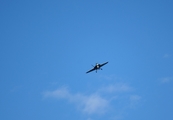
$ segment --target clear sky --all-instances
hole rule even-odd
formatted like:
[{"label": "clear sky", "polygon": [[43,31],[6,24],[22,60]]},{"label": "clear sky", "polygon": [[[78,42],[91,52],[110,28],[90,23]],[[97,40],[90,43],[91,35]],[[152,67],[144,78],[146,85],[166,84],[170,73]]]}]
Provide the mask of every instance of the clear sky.
[{"label": "clear sky", "polygon": [[[0,3],[0,96],[0,119],[3,120],[97,120],[173,120],[173,0],[74,0],[1,0]],[[103,63],[108,61],[109,63],[102,68],[104,69],[97,72],[85,73],[89,70],[97,63]]]}]

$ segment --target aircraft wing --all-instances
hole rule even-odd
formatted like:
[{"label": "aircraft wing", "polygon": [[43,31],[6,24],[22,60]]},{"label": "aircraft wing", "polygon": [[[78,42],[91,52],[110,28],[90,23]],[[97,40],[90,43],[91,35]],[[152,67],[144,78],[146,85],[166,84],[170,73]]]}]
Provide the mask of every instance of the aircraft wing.
[{"label": "aircraft wing", "polygon": [[95,68],[92,69],[86,72],[87,73],[91,72],[95,70]]},{"label": "aircraft wing", "polygon": [[101,67],[108,63],[109,62],[106,62],[102,64],[99,66]]}]

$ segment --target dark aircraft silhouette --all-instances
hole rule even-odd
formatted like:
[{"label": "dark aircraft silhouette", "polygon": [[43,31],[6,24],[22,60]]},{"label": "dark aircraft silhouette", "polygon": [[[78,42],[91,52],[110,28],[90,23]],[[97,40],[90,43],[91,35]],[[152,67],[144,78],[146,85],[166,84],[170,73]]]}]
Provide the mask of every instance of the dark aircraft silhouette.
[{"label": "dark aircraft silhouette", "polygon": [[104,62],[106,63],[100,64],[96,63],[96,65],[92,67],[94,68],[86,72],[87,73],[91,72],[95,70],[96,70],[97,73],[97,70],[101,69],[102,71],[102,68],[100,68],[109,62]]}]

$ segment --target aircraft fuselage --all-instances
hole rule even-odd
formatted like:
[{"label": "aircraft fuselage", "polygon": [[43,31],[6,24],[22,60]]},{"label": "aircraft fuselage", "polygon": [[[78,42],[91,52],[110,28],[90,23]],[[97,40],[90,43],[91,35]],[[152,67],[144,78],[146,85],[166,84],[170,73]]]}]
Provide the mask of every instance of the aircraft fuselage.
[{"label": "aircraft fuselage", "polygon": [[97,70],[101,69],[102,71],[102,68],[100,68],[109,62],[106,62],[102,64],[99,64],[95,63],[97,64],[93,67],[94,68],[86,72],[87,73],[91,72],[92,71],[96,70],[97,73]]},{"label": "aircraft fuselage", "polygon": [[100,69],[100,64],[97,64],[95,67],[95,69]]}]

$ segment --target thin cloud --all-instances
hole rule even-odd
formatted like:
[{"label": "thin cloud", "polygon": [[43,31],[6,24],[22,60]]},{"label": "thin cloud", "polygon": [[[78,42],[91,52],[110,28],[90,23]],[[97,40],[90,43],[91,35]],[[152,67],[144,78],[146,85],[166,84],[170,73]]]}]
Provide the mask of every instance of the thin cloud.
[{"label": "thin cloud", "polygon": [[105,99],[98,95],[92,95],[90,96],[89,96],[83,101],[84,103],[83,111],[89,114],[97,113],[101,114],[99,113],[105,113],[106,111],[105,110],[108,106],[109,103],[108,100]]},{"label": "thin cloud", "polygon": [[62,88],[58,89],[54,91],[48,91],[43,94],[45,98],[51,97],[54,98],[59,98],[57,99],[61,98],[66,99],[71,102],[77,105],[78,108],[83,112],[89,114],[103,114],[108,106],[109,105],[109,101],[100,96],[101,95],[96,94],[92,94],[87,96],[88,95],[78,94],[74,94],[70,93],[68,89],[66,88]]},{"label": "thin cloud", "polygon": [[141,96],[137,95],[132,95],[131,94],[130,99],[132,102],[134,101],[137,101],[141,99]]},{"label": "thin cloud", "polygon": [[131,95],[130,97],[131,107],[135,107],[140,101],[141,100],[141,96],[137,95]]},{"label": "thin cloud", "polygon": [[45,98],[49,97],[58,98],[70,98],[70,94],[67,89],[68,88],[63,87],[54,91],[50,91],[44,92],[44,96]]},{"label": "thin cloud", "polygon": [[105,92],[111,93],[115,93],[118,92],[116,93],[125,92],[129,92],[133,90],[134,89],[126,84],[122,83],[118,83],[116,84],[111,85],[101,88],[100,91]]},{"label": "thin cloud", "polygon": [[[87,95],[82,93],[71,93],[67,87],[62,87],[57,89],[53,91],[47,91],[43,93],[44,98],[51,98],[60,99],[64,99],[75,105],[77,109],[83,113],[87,114],[90,117],[92,117],[92,115],[104,115],[112,111],[116,111],[115,115],[111,116],[114,117],[116,117],[124,115],[122,114],[127,112],[125,111],[130,109],[128,108],[136,108],[140,102],[141,100],[141,96],[134,94],[134,88],[133,88],[127,84],[123,83],[115,83],[117,84],[112,84],[102,87],[98,89],[94,92],[90,94]],[[91,119],[93,118],[88,118]]]},{"label": "thin cloud", "polygon": [[172,56],[169,54],[164,54],[163,58],[170,58]]},{"label": "thin cloud", "polygon": [[168,83],[172,81],[173,79],[172,77],[164,77],[166,78],[162,78],[160,79],[161,83]]}]

